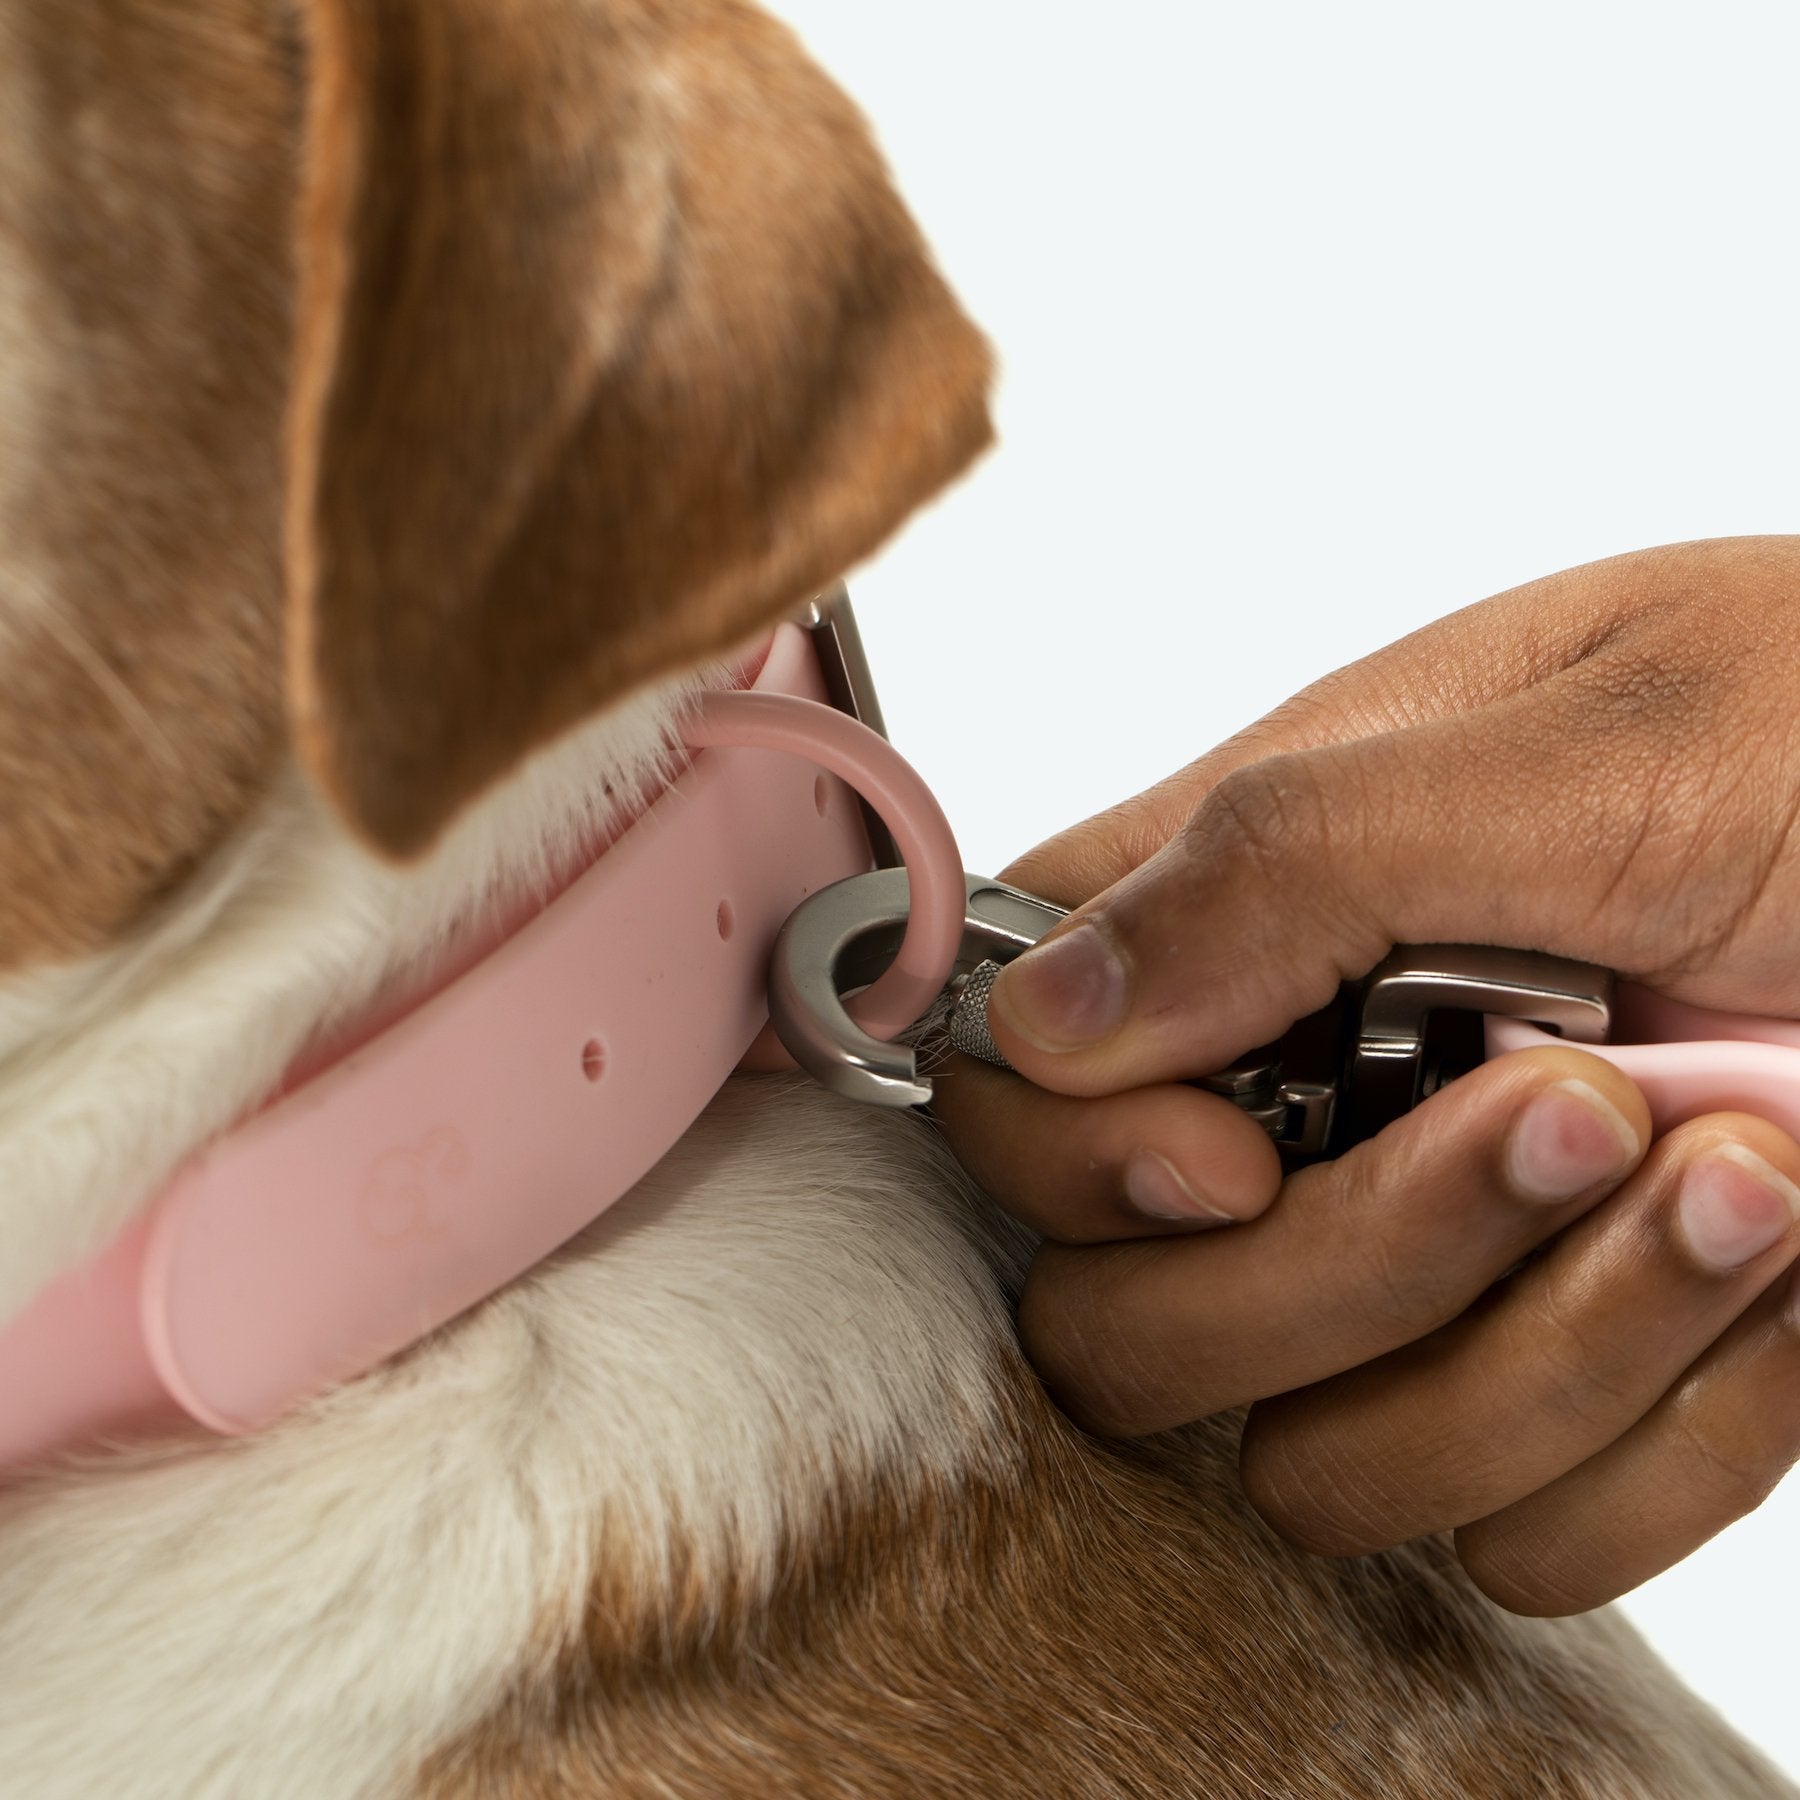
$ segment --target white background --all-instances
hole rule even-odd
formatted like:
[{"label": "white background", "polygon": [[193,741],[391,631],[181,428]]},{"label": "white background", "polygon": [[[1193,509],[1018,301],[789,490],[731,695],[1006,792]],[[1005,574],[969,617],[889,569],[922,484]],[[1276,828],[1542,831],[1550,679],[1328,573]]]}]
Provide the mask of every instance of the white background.
[{"label": "white background", "polygon": [[[1002,352],[1001,450],[854,584],[893,733],[945,799],[971,867],[988,867],[1176,767],[1315,676],[1461,604],[1571,563],[1679,538],[1794,529],[1800,508],[1799,14],[1773,5],[1176,4],[1176,0],[909,0],[905,6],[775,0],[869,113],[949,275]],[[1665,1655],[1749,1733],[1800,1773],[1800,1476],[1760,1512],[1629,1603]]]}]

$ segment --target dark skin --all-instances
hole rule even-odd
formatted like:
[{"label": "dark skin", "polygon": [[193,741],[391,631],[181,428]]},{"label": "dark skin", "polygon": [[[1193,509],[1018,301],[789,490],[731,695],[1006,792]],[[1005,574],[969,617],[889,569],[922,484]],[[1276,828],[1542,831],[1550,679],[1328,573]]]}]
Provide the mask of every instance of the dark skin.
[{"label": "dark skin", "polygon": [[1002,1203],[1045,1235],[1020,1310],[1024,1343],[1054,1396],[1093,1431],[1135,1436],[1251,1402],[1241,1458],[1247,1492],[1266,1519],[1302,1548],[1341,1556],[1448,1530],[1474,1581],[1514,1611],[1560,1615],[1601,1604],[1668,1567],[1766,1496],[1800,1451],[1800,1146],[1768,1121],[1733,1113],[1697,1119],[1653,1141],[1643,1096],[1606,1061],[1571,1048],[1522,1051],[1465,1076],[1364,1146],[1285,1179],[1262,1131],[1226,1102],[1179,1083],[1276,1036],[1401,942],[1492,942],[1596,961],[1681,1000],[1738,1011],[1800,1018],[1800,539],[1739,539],[1646,552],[1558,575],[1468,609],[1328,678],[1163,784],[1032,851],[1005,878],[1081,910],[995,987],[993,1035],[1027,1081],[963,1061],[939,1087],[939,1113],[960,1154]]}]

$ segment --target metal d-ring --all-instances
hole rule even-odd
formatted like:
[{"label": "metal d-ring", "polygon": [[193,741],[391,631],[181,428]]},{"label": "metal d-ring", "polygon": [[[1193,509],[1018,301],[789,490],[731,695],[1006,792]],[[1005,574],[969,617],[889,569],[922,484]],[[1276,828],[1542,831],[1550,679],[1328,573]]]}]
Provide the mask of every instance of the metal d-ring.
[{"label": "metal d-ring", "polygon": [[[860,1101],[894,1107],[923,1106],[932,1096],[932,1081],[919,1073],[914,1047],[903,1042],[883,1042],[860,1029],[845,1007],[844,994],[871,983],[894,956],[905,928],[909,902],[908,880],[903,868],[888,868],[844,879],[810,897],[786,920],[773,949],[769,985],[770,1013],[777,1035],[799,1066],[835,1092]],[[988,878],[967,875],[963,940],[954,975],[964,978],[982,962],[1010,960],[1034,944],[1068,914],[1051,903]]]}]

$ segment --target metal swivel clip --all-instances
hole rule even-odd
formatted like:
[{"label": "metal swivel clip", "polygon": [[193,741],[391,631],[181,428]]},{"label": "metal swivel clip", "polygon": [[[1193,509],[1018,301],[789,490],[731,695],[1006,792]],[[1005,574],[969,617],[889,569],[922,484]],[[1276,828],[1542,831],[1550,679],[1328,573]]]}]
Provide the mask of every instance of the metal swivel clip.
[{"label": "metal swivel clip", "polygon": [[[1537,953],[1477,947],[1400,947],[1366,977],[1343,987],[1331,1005],[1295,1024],[1281,1039],[1196,1082],[1244,1109],[1261,1124],[1291,1163],[1330,1157],[1374,1133],[1484,1058],[1483,1016],[1528,1020],[1578,1044],[1606,1043],[1612,1020],[1614,976],[1606,969]],[[844,995],[872,982],[896,952],[908,914],[908,881],[903,869],[887,868],[841,881],[810,898],[790,917],[775,943],[769,992],[775,1031],[799,1065],[840,1095],[885,1106],[918,1106],[929,1101],[933,1087],[909,1041],[881,1042],[859,1029],[844,1007]],[[1035,944],[1068,913],[1046,900],[992,880],[968,875],[962,948],[946,997],[946,1036],[952,1047],[999,1067],[1009,1067],[987,1030],[987,999],[1001,966]]]}]

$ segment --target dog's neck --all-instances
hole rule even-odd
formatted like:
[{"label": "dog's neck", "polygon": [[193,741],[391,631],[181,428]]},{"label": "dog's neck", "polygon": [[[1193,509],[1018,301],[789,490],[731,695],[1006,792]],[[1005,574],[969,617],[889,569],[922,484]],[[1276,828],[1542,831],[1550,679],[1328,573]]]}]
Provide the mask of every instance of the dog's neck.
[{"label": "dog's neck", "polygon": [[[929,1131],[834,1099],[801,1077],[735,1082],[635,1193],[549,1264],[399,1361],[247,1441],[182,1441],[73,1464],[0,1493],[0,1763],[40,1795],[122,1791],[349,1796],[446,1726],[479,1715],[519,1676],[520,1645],[551,1646],[593,1626],[594,1594],[610,1595],[606,1627],[628,1642],[700,1595],[752,1599],[843,1492],[956,1480],[974,1454],[1005,1458],[995,1372],[1008,1329],[989,1223]],[[194,1145],[265,1094],[297,1054],[384,989],[418,980],[456,929],[545,888],[581,839],[661,777],[669,725],[696,684],[681,682],[606,718],[527,770],[477,809],[425,865],[394,870],[353,845],[294,780],[140,939],[86,965],[13,981],[0,995],[0,1305],[8,1312],[111,1235]],[[356,1691],[369,1723],[360,1734],[290,1722],[278,1780],[266,1764],[271,1686],[316,1697]],[[182,1788],[199,1738],[222,1749],[215,1782]],[[95,1644],[108,1645],[105,1717],[88,1719]],[[205,1719],[171,1716],[170,1695],[191,1695]]]},{"label": "dog's neck", "polygon": [[894,966],[859,1003],[879,1018],[907,1022],[940,992],[962,921],[963,878],[953,839],[927,790],[876,732],[828,703],[836,629],[828,620],[811,633],[784,623],[720,692],[706,692],[681,722],[681,740],[699,753],[626,830],[589,843],[548,906],[529,900],[458,935],[421,1005],[382,994],[340,1040],[302,1059],[273,1103],[213,1139],[105,1252],[58,1282],[0,1334],[0,1472],[90,1438],[132,1433],[180,1413],[230,1435],[267,1425],[299,1400],[363,1373],[519,1277],[624,1196],[692,1125],[768,1024],[769,949],[783,921],[808,895],[867,868],[870,844],[851,796],[821,768],[866,786],[893,817],[911,872],[916,911]]}]

